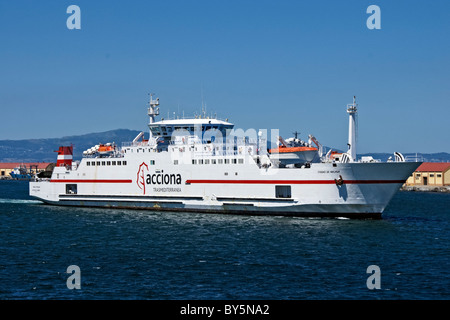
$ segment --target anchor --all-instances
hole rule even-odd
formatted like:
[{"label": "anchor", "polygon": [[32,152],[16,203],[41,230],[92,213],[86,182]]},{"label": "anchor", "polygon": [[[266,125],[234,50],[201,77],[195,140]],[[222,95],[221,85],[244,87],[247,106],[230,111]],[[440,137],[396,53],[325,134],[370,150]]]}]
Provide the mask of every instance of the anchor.
[{"label": "anchor", "polygon": [[334,179],[337,186],[340,186],[344,184],[344,181],[341,175],[339,175],[339,179]]}]

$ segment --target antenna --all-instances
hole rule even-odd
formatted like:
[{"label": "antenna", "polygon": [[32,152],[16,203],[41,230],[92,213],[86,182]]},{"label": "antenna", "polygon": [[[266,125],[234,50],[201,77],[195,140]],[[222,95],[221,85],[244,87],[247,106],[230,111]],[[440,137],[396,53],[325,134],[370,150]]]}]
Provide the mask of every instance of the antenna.
[{"label": "antenna", "polygon": [[201,117],[206,118],[206,103],[204,101],[203,89],[203,85],[201,83],[201,100],[202,104],[201,113]]},{"label": "antenna", "polygon": [[204,102],[203,91],[203,87],[201,83],[201,97],[202,109],[203,111]]}]

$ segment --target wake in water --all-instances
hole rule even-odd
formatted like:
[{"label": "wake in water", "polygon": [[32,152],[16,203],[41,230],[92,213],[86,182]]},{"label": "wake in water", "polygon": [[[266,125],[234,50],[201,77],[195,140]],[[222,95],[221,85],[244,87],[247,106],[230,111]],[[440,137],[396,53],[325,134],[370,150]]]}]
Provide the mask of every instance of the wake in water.
[{"label": "wake in water", "polygon": [[42,203],[41,201],[37,200],[33,200],[15,199],[0,199],[0,203],[20,204],[37,204]]}]

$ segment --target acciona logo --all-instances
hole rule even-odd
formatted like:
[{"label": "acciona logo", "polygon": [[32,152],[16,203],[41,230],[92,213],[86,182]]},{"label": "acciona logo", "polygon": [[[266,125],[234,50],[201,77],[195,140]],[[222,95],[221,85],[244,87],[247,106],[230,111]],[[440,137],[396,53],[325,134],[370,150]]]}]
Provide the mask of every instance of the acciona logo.
[{"label": "acciona logo", "polygon": [[181,183],[181,175],[179,174],[164,174],[162,170],[160,173],[148,174],[146,176],[146,184],[161,185],[167,185],[171,184],[171,185],[175,184],[180,185]]},{"label": "acciona logo", "polygon": [[150,173],[148,165],[144,161],[139,167],[137,174],[137,178],[136,182],[138,186],[143,191],[144,195],[146,190],[146,185],[181,185],[182,181],[181,174],[168,173],[164,173],[163,170],[157,171],[154,173]]}]

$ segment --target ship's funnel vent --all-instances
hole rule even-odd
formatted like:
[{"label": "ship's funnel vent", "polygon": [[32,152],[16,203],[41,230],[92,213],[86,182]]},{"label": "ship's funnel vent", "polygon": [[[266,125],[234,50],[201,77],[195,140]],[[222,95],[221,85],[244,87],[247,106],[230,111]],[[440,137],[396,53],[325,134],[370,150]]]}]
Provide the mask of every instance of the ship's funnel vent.
[{"label": "ship's funnel vent", "polygon": [[60,146],[58,151],[57,161],[57,166],[72,166],[73,154],[73,146]]}]

